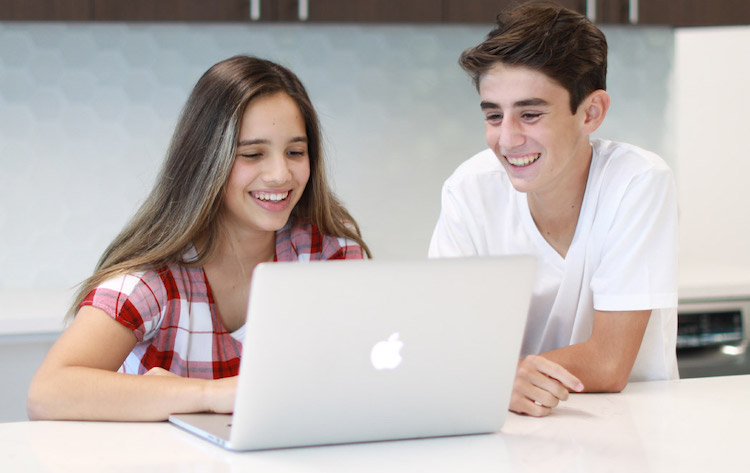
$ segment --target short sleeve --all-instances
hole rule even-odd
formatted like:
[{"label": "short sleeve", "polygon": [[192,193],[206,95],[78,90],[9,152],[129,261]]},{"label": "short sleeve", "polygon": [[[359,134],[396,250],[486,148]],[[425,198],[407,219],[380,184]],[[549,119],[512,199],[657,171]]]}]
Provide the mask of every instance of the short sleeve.
[{"label": "short sleeve", "polygon": [[82,302],[80,306],[91,306],[102,310],[115,320],[131,330],[139,342],[144,341],[161,324],[162,310],[166,302],[166,290],[163,282],[156,272],[150,271],[148,272],[122,275],[104,282],[91,291]]},{"label": "short sleeve", "polygon": [[637,174],[622,187],[622,196],[615,200],[617,206],[603,211],[612,211],[614,215],[606,230],[599,266],[592,277],[591,286],[594,297],[594,307],[598,310],[640,310],[677,307],[677,267],[678,217],[676,191],[672,174],[667,167],[659,167]]}]

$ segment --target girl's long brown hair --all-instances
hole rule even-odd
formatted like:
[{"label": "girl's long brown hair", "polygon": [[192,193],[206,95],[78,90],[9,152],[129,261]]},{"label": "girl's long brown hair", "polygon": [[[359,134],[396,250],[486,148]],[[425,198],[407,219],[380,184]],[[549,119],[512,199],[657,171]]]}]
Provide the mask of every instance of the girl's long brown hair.
[{"label": "girl's long brown hair", "polygon": [[[101,283],[117,275],[148,269],[157,269],[173,263],[202,266],[216,248],[220,231],[219,218],[223,204],[224,189],[235,159],[240,122],[246,108],[254,99],[282,92],[288,94],[297,104],[304,118],[308,140],[310,167],[310,179],[290,218],[315,224],[323,234],[352,239],[362,247],[367,256],[371,256],[355,220],[333,194],[328,185],[322,154],[322,139],[318,117],[304,87],[295,74],[286,68],[270,61],[247,56],[235,56],[214,65],[199,79],[181,113],[165,160],[151,193],[122,231],[108,246],[101,257],[92,276],[82,282],[67,315],[68,319],[74,316],[86,295]],[[182,256],[196,240],[202,243],[197,259],[185,263]]]}]

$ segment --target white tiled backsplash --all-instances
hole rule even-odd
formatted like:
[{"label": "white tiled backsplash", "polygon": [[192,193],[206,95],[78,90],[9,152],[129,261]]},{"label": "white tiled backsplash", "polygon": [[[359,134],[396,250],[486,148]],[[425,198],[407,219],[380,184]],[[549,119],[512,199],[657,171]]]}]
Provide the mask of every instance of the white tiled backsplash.
[{"label": "white tiled backsplash", "polygon": [[[377,258],[423,258],[439,211],[441,183],[459,163],[485,146],[477,95],[469,79],[456,64],[460,51],[479,43],[491,26],[154,24],[0,23],[0,285],[0,296],[69,289],[90,273],[101,251],[142,201],[163,158],[176,118],[193,84],[211,64],[237,53],[252,54],[278,61],[294,70],[305,83],[322,119],[333,187],[358,220]],[[609,89],[614,102],[599,136],[632,142],[653,150],[672,160],[669,95],[673,49],[673,30],[659,28],[604,27],[610,43]]]}]

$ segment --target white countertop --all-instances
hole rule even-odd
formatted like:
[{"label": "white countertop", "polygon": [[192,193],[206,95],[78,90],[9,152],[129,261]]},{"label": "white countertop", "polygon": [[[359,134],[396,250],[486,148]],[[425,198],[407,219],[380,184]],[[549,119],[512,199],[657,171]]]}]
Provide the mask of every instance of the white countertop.
[{"label": "white countertop", "polygon": [[688,262],[681,262],[679,276],[679,297],[681,302],[686,300],[737,299],[750,299],[750,267],[736,266],[721,266],[708,263]]},{"label": "white countertop", "polygon": [[11,335],[49,333],[60,333],[64,327],[64,316],[67,309],[72,300],[73,290],[57,289],[14,289],[12,290],[0,290],[0,335]]},{"label": "white countertop", "polygon": [[224,450],[166,423],[29,422],[0,424],[0,456],[4,472],[47,472],[157,471],[161,473],[192,471],[230,472],[241,471],[284,472],[461,472],[628,472],[680,472],[743,471],[750,462],[747,451],[750,446],[750,408],[744,401],[750,392],[750,375],[692,379],[668,382],[632,383],[620,394],[576,394],[547,418],[533,418],[511,414],[500,434],[237,453]]}]

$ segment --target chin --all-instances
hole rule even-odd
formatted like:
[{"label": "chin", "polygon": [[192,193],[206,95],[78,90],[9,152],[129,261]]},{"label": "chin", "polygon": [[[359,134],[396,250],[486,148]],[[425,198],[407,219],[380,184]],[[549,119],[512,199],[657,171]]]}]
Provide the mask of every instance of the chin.
[{"label": "chin", "polygon": [[535,191],[535,186],[530,182],[526,180],[520,180],[511,178],[511,183],[513,187],[517,192],[524,193],[529,193]]},{"label": "chin", "polygon": [[289,221],[289,215],[285,218],[267,222],[262,226],[263,229],[274,232],[281,230]]}]

